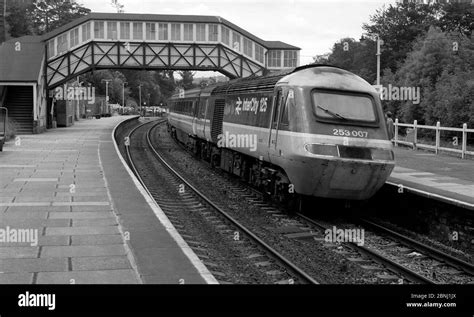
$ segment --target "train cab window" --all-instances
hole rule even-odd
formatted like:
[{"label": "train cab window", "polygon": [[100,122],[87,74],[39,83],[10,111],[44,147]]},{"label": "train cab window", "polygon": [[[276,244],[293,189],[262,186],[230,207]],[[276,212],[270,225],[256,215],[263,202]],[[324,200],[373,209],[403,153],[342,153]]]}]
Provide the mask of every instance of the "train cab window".
[{"label": "train cab window", "polygon": [[314,111],[317,117],[324,120],[348,121],[349,122],[354,121],[358,122],[373,123],[377,121],[374,102],[370,95],[332,91],[321,91],[317,90],[312,92],[313,106]]}]

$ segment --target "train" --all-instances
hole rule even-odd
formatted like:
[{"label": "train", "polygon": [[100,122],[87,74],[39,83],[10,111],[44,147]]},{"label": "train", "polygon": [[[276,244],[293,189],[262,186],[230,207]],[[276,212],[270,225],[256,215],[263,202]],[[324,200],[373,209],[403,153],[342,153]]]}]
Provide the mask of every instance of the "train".
[{"label": "train", "polygon": [[325,198],[346,201],[366,201],[376,193],[386,181],[395,166],[394,155],[379,95],[373,86],[360,77],[346,70],[330,65],[308,65],[263,76],[232,80],[223,84],[190,90],[173,95],[169,101],[168,130],[171,135],[190,149],[193,153],[213,166],[225,170],[282,202],[299,200],[310,197]]}]

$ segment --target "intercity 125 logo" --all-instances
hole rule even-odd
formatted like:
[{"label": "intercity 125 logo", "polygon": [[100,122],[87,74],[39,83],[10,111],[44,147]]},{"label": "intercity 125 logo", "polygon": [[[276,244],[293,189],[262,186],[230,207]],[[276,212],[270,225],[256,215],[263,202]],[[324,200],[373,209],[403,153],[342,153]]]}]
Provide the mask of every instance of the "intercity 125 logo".
[{"label": "intercity 125 logo", "polygon": [[242,101],[240,97],[238,97],[235,103],[235,112],[238,116],[242,112],[248,112],[246,111],[254,112],[256,115],[258,111],[262,112],[266,112],[267,108],[268,97],[256,98],[258,97],[248,98],[244,98]]}]

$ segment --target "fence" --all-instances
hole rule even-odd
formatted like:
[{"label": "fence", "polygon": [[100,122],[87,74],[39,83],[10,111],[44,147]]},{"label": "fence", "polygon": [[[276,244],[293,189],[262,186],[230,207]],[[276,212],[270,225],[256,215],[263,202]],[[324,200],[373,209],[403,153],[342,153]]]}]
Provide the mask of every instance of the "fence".
[{"label": "fence", "polygon": [[[470,155],[474,155],[474,151],[467,151],[467,137],[468,133],[474,133],[474,129],[468,129],[466,123],[464,123],[462,128],[441,127],[439,120],[435,126],[418,125],[415,119],[413,124],[399,123],[398,119],[396,119],[394,125],[395,129],[394,134],[394,141],[395,145],[401,144],[411,146],[415,150],[418,148],[422,148],[432,150],[434,150],[437,155],[440,150],[449,152],[460,153],[463,160],[466,156],[466,154]],[[445,131],[462,132],[461,149],[444,147],[440,146],[440,139],[441,131]],[[435,130],[436,134],[435,139],[435,145],[433,145],[418,143],[418,129],[424,129]],[[407,131],[407,140],[404,141],[399,139],[399,127],[404,127],[409,128]],[[457,139],[453,142],[457,143]],[[412,139],[412,141],[408,140]]]}]

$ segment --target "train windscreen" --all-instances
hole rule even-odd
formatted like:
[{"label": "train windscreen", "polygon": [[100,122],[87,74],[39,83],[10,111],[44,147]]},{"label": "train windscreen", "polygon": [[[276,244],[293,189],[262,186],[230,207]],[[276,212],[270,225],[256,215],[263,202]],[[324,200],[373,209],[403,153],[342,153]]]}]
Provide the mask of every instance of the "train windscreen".
[{"label": "train windscreen", "polygon": [[375,122],[376,118],[373,101],[369,96],[333,92],[319,91],[313,91],[312,95],[313,99],[313,105],[316,116],[322,119],[331,119],[345,121],[350,121]]}]

